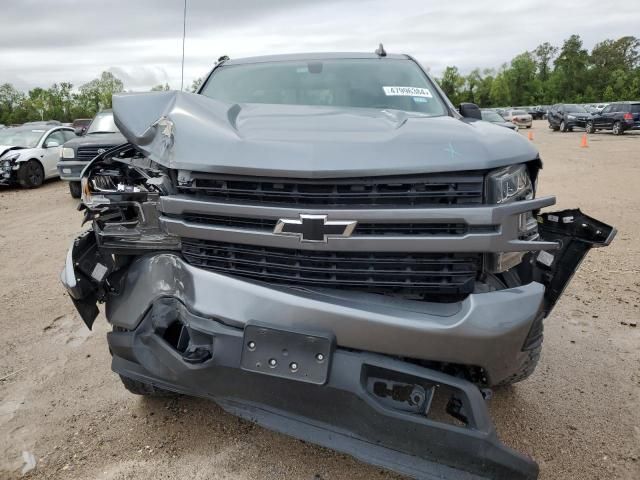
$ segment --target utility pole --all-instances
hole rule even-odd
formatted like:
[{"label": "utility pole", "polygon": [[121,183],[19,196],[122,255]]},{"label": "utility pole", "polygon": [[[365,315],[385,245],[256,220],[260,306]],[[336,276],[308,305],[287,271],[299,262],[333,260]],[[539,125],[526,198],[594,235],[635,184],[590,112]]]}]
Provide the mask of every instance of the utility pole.
[{"label": "utility pole", "polygon": [[184,72],[185,50],[186,25],[187,4],[187,0],[184,0],[183,19],[183,27],[182,50],[182,54],[181,77],[181,91],[185,90],[184,89]]}]

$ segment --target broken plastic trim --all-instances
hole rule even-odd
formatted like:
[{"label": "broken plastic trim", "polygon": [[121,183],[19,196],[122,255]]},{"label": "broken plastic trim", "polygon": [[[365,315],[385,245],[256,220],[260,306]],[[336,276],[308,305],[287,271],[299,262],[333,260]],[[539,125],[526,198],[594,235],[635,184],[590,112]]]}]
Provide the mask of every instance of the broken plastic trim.
[{"label": "broken plastic trim", "polygon": [[553,252],[541,251],[535,255],[535,267],[533,273],[533,280],[546,285],[544,310],[545,316],[549,314],[555,305],[587,253],[591,248],[608,246],[613,240],[617,232],[615,228],[586,215],[578,209],[569,209],[557,212],[543,213],[538,216],[539,230],[542,237],[546,241],[557,241],[561,247]]}]

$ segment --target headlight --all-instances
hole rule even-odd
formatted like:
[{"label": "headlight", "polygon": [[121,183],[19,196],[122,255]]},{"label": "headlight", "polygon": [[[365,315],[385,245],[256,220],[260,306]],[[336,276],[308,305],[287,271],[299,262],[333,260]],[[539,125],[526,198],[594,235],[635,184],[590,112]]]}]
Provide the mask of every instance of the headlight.
[{"label": "headlight", "polygon": [[[488,176],[488,198],[490,203],[507,203],[515,201],[532,199],[534,195],[534,189],[526,165],[515,165],[492,172]],[[503,272],[512,268],[521,262],[525,252],[505,252],[488,255],[487,269],[491,272],[496,273]],[[537,222],[530,211],[517,216],[519,239],[533,240],[538,236],[537,229]]]},{"label": "headlight", "polygon": [[520,199],[529,199],[533,198],[533,186],[529,174],[525,165],[513,165],[490,173],[488,177],[488,195],[489,203],[495,203],[499,204]]},{"label": "headlight", "polygon": [[19,153],[14,153],[6,156],[1,159],[3,160],[1,160],[3,164],[10,163],[14,162],[15,161],[20,157],[20,153],[18,152]]},{"label": "headlight", "polygon": [[75,158],[75,152],[73,148],[66,147],[62,149],[62,158]]},{"label": "headlight", "polygon": [[573,115],[569,115],[566,117],[570,120],[574,120],[577,118]]}]

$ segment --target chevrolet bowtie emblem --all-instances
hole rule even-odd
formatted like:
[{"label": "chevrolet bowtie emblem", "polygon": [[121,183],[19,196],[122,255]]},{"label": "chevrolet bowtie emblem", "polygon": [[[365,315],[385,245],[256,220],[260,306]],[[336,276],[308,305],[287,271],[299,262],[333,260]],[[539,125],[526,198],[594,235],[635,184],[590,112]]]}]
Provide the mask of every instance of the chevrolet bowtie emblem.
[{"label": "chevrolet bowtie emblem", "polygon": [[327,215],[314,215],[300,214],[300,219],[279,219],[274,230],[274,234],[298,236],[301,242],[327,242],[327,237],[349,237],[353,232],[358,221],[327,221]]}]

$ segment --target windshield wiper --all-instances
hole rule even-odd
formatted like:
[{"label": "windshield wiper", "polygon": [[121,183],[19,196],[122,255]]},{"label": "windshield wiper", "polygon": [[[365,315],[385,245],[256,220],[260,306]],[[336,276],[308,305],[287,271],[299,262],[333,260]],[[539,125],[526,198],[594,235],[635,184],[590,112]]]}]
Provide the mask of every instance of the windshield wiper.
[{"label": "windshield wiper", "polygon": [[94,132],[89,132],[86,134],[110,134],[115,133],[117,132],[111,131],[92,131]]}]

